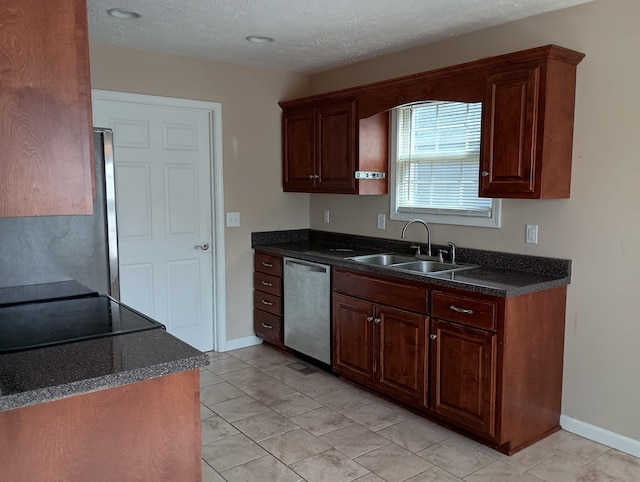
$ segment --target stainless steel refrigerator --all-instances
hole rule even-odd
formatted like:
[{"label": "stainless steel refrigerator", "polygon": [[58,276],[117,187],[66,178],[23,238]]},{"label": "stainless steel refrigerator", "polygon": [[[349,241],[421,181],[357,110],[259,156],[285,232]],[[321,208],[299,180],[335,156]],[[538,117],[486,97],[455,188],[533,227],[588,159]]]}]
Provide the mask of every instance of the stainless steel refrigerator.
[{"label": "stainless steel refrigerator", "polygon": [[94,128],[94,142],[96,169],[96,197],[94,201],[94,214],[90,216],[58,216],[11,218],[0,218],[0,288],[71,280],[75,280],[89,288],[119,299],[119,287],[117,249],[117,231],[115,197],[115,181],[112,131],[108,129]]}]

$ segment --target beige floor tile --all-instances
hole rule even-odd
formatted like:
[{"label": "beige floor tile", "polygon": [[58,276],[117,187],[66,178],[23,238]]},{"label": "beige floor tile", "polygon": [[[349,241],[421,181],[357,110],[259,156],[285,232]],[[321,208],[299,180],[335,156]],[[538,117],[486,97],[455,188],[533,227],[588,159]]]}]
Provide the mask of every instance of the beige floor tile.
[{"label": "beige floor tile", "polygon": [[495,461],[494,458],[482,452],[471,443],[464,442],[457,439],[449,439],[427,448],[416,454],[452,474],[462,478],[486,466]]},{"label": "beige floor tile", "polygon": [[355,480],[354,482],[386,482],[381,478],[377,475],[373,473],[370,473],[366,475]]},{"label": "beige floor tile", "polygon": [[283,462],[288,465],[330,449],[330,446],[325,443],[320,439],[301,429],[296,429],[267,439],[260,442],[261,446]]},{"label": "beige floor tile", "polygon": [[345,416],[373,431],[378,431],[403,421],[410,417],[410,414],[403,409],[380,402],[375,402],[353,410],[344,413]]},{"label": "beige floor tile", "polygon": [[246,395],[245,396],[226,401],[210,406],[213,411],[227,421],[231,423],[269,411],[268,407]]},{"label": "beige floor tile", "polygon": [[502,462],[512,466],[523,471],[525,471],[531,468],[556,454],[557,451],[539,444],[535,444],[522,450],[511,456],[508,456],[483,445],[478,445],[478,449],[483,452]]},{"label": "beige floor tile", "polygon": [[416,417],[414,417],[376,432],[400,446],[414,453],[448,439],[452,437],[452,432],[427,420]]},{"label": "beige floor tile", "polygon": [[213,468],[203,461],[202,464],[202,482],[225,482],[224,478],[216,472]]},{"label": "beige floor tile", "polygon": [[210,386],[216,384],[221,383],[225,381],[210,371],[206,369],[202,369],[200,372],[200,384],[201,388],[203,387]]},{"label": "beige floor tile", "polygon": [[215,415],[202,419],[202,445],[214,442],[239,434],[240,432],[230,424],[217,415]]},{"label": "beige floor tile", "polygon": [[273,379],[270,380],[265,380],[256,384],[242,388],[243,391],[255,399],[263,403],[275,399],[279,398],[290,393],[296,392],[293,388],[288,385]]},{"label": "beige floor tile", "polygon": [[228,354],[237,358],[244,361],[260,357],[266,354],[273,353],[275,350],[263,344],[255,345],[234,350],[227,352]]},{"label": "beige floor tile", "polygon": [[609,482],[616,481],[616,478],[598,470],[594,467],[580,463],[580,459],[572,456],[567,456],[561,453],[559,453],[530,469],[527,473],[548,482],[581,482],[586,481]]},{"label": "beige floor tile", "polygon": [[392,443],[354,459],[356,462],[370,470],[389,482],[399,482],[425,471],[433,466],[433,464],[397,445]]},{"label": "beige floor tile", "polygon": [[210,416],[215,415],[213,411],[205,405],[202,403],[200,403],[200,412],[201,420]]},{"label": "beige floor tile", "polygon": [[301,393],[297,392],[293,392],[276,399],[263,402],[266,405],[275,411],[286,417],[291,417],[322,407],[323,405]]},{"label": "beige floor tile", "polygon": [[242,465],[233,468],[223,472],[224,479],[230,482],[264,481],[283,482],[297,482],[303,479],[275,458],[271,456],[265,456]]},{"label": "beige floor tile", "polygon": [[295,423],[315,436],[320,436],[333,431],[347,426],[353,423],[352,420],[326,407],[322,407],[289,418]]},{"label": "beige floor tile", "polygon": [[519,469],[513,466],[500,461],[496,461],[464,478],[465,482],[539,482],[539,479],[526,473]]},{"label": "beige floor tile", "polygon": [[218,352],[213,351],[205,353],[208,355],[210,362],[216,360],[223,358],[226,358],[230,356],[229,353],[225,352]]},{"label": "beige floor tile", "polygon": [[319,402],[339,413],[343,413],[348,411],[353,410],[372,403],[378,398],[357,388],[347,387],[314,398]]},{"label": "beige floor tile", "polygon": [[276,379],[297,389],[300,385],[304,383],[306,379],[306,376],[299,372],[289,367],[285,364],[281,364],[264,370],[266,374]]},{"label": "beige floor tile", "polygon": [[243,434],[239,434],[213,443],[207,444],[202,447],[203,459],[219,473],[269,454],[266,451]]},{"label": "beige floor tile", "polygon": [[609,450],[610,448],[566,431],[561,430],[540,441],[539,444],[550,449],[559,451],[563,453],[579,459],[583,463],[588,463]]},{"label": "beige floor tile", "polygon": [[249,365],[243,361],[229,355],[228,357],[212,360],[210,364],[207,369],[217,375],[221,376],[227,373],[237,370],[247,368],[251,365]]},{"label": "beige floor tile", "polygon": [[344,388],[345,384],[336,377],[325,373],[317,372],[309,375],[304,378],[301,383],[294,386],[298,391],[314,399],[323,395],[336,392],[337,391]]},{"label": "beige floor tile", "polygon": [[290,363],[294,363],[296,359],[290,355],[284,354],[274,350],[271,350],[257,357],[246,360],[246,363],[254,367],[262,370],[269,369],[279,366],[283,366]]},{"label": "beige floor tile", "polygon": [[640,481],[640,459],[614,449],[612,449],[598,457],[588,465],[602,472],[604,472],[627,482],[636,482]]},{"label": "beige floor tile", "polygon": [[221,377],[229,383],[240,389],[247,387],[267,381],[276,381],[273,378],[266,375],[264,371],[259,370],[253,367],[246,368],[226,373]]},{"label": "beige floor tile", "polygon": [[201,403],[204,403],[207,407],[212,408],[213,405],[229,400],[238,398],[246,395],[245,393],[227,382],[222,383],[202,388],[200,394]]},{"label": "beige floor tile", "polygon": [[348,426],[323,435],[320,439],[347,456],[353,459],[367,453],[382,447],[391,443],[389,440],[358,424],[352,424]]},{"label": "beige floor tile", "polygon": [[270,411],[251,417],[243,419],[234,423],[235,427],[254,441],[258,442],[263,440],[298,428],[299,427],[288,419],[272,411]]},{"label": "beige floor tile", "polygon": [[463,479],[461,479],[439,467],[435,466],[430,469],[406,480],[405,482],[463,482]]},{"label": "beige floor tile", "polygon": [[300,475],[308,482],[349,482],[367,474],[368,470],[334,449],[331,449],[321,453],[292,464],[290,468]]}]

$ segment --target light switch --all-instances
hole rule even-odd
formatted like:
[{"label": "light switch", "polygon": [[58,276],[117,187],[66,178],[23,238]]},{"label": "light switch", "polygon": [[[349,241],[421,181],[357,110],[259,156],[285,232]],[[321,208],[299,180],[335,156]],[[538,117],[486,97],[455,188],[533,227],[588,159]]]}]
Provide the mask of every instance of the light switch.
[{"label": "light switch", "polygon": [[526,233],[525,242],[528,243],[533,244],[537,244],[538,242],[538,225],[529,225],[529,223],[526,227]]},{"label": "light switch", "polygon": [[240,213],[238,212],[227,212],[226,217],[226,221],[227,227],[239,227],[240,225]]}]

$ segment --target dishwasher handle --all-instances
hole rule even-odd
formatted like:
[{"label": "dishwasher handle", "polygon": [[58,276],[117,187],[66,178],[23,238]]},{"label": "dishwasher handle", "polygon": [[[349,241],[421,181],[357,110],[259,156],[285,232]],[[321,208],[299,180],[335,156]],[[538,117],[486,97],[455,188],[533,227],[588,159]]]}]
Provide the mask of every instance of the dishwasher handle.
[{"label": "dishwasher handle", "polygon": [[312,272],[327,273],[328,267],[311,263],[306,263],[302,261],[295,261],[288,258],[285,262],[286,265],[295,270]]}]

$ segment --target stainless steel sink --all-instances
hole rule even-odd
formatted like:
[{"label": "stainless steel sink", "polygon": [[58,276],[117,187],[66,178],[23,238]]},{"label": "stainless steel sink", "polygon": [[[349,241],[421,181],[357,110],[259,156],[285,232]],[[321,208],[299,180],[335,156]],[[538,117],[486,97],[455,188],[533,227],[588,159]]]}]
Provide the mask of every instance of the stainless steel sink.
[{"label": "stainless steel sink", "polygon": [[456,271],[476,268],[476,265],[472,265],[454,264],[433,259],[421,259],[407,255],[391,253],[386,253],[382,254],[374,254],[350,257],[345,259],[366,264],[386,267],[390,269],[421,274],[427,274],[437,272],[452,271]]},{"label": "stainless steel sink", "polygon": [[410,256],[397,254],[390,254],[375,254],[358,256],[347,258],[347,259],[358,262],[367,264],[383,266],[388,266],[401,263],[404,263],[417,260],[415,258]]}]

